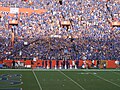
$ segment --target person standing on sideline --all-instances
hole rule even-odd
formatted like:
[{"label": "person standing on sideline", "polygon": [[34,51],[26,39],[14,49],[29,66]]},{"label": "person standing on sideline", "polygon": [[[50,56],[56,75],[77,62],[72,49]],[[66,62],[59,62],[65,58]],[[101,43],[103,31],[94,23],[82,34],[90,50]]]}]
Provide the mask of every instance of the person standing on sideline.
[{"label": "person standing on sideline", "polygon": [[15,60],[13,60],[12,63],[12,68],[15,69]]}]

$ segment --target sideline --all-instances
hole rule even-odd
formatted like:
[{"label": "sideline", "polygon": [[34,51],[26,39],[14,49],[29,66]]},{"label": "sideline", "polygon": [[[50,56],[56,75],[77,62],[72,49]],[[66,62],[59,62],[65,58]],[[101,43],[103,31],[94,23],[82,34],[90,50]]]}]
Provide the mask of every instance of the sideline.
[{"label": "sideline", "polygon": [[105,71],[114,72],[112,71],[120,72],[120,69],[0,69],[0,71],[33,71],[31,70],[38,71],[88,71],[86,72],[91,71],[92,72],[93,71],[100,72]]}]

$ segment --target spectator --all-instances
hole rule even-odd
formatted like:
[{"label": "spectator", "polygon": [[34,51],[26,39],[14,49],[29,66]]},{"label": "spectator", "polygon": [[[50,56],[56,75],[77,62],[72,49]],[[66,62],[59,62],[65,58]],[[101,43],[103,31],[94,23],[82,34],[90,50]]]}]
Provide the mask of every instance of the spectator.
[{"label": "spectator", "polygon": [[[120,50],[119,43],[120,45],[119,34],[119,28],[115,27],[111,28],[109,21],[110,20],[119,20],[119,14],[120,2],[116,0],[108,0],[106,3],[106,0],[82,0],[84,1],[78,0],[64,0],[62,1],[62,5],[56,0],[33,0],[33,4],[29,4],[29,2],[24,2],[20,0],[0,0],[2,6],[5,7],[29,8],[34,9],[47,9],[47,12],[41,15],[39,14],[33,13],[30,15],[26,14],[28,13],[23,13],[17,14],[12,17],[10,16],[8,12],[5,12],[1,11],[2,16],[0,19],[0,58],[5,57],[11,54],[11,53],[16,52],[15,54],[12,55],[15,57],[20,57],[18,51],[17,53],[16,48],[20,48],[24,47],[23,43],[26,42],[30,43],[35,40],[39,38],[39,41],[30,45],[30,46],[23,49],[22,50],[22,57],[32,57],[38,56],[39,59],[45,60],[52,59],[57,59],[55,60],[66,58],[66,60],[72,59],[75,60],[79,59],[102,60],[120,60],[119,53],[119,48]],[[10,48],[11,31],[12,31],[10,28],[11,26],[7,27],[9,19],[10,20],[15,20],[18,19],[18,26],[12,26],[15,34],[15,41],[14,48]],[[61,27],[60,22],[65,20],[69,20],[71,21],[71,25],[69,31],[68,29],[68,32],[66,27]],[[73,36],[73,39],[68,38],[68,36]]]}]

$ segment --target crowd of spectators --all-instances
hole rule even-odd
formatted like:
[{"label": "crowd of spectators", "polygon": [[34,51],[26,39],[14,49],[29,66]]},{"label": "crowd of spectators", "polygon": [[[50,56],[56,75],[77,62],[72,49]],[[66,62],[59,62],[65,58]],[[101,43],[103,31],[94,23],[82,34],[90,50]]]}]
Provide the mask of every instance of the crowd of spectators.
[{"label": "crowd of spectators", "polygon": [[[7,12],[0,12],[2,15],[2,17],[0,17],[0,57],[4,57],[16,51],[16,52],[9,57],[37,57],[40,59],[67,59],[65,60],[74,59],[88,59],[93,60],[91,59],[98,60],[120,60],[120,27],[112,27],[110,23],[112,21],[116,21],[114,20],[120,21],[120,1],[118,0],[62,0],[62,5],[60,5],[59,0],[30,0],[32,1],[31,5],[30,2],[25,2],[21,0],[0,0],[1,4],[1,6],[6,7],[28,8],[35,9],[45,9],[48,11],[47,12],[43,14],[39,14],[33,13],[29,15],[26,13],[20,13],[20,15],[19,20],[18,18],[18,14],[15,14],[14,17],[10,17]],[[18,20],[18,22],[17,26],[8,27],[8,23],[10,19],[14,20]],[[62,21],[69,21],[72,23],[71,24],[68,30],[66,27],[62,27],[60,23]],[[14,32],[15,36],[15,41],[14,46],[13,48],[9,47],[11,43],[11,32]],[[26,47],[22,49],[21,50],[20,48],[24,47],[24,42],[28,42],[29,43],[39,38],[38,42],[33,43]],[[58,35],[62,37],[50,37],[53,36]],[[18,48],[20,49],[18,51],[15,50],[19,49]]]}]

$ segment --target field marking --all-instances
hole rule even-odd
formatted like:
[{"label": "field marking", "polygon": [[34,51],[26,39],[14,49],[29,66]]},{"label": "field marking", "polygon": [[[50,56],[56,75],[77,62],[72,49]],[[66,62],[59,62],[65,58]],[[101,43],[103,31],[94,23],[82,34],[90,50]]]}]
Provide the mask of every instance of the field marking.
[{"label": "field marking", "polygon": [[37,77],[33,69],[32,71],[37,82],[40,89],[41,90],[43,90]]},{"label": "field marking", "polygon": [[[0,90],[7,90],[11,89],[10,90],[14,88],[9,88],[10,89],[4,88],[0,88]],[[24,90],[22,88],[18,88],[16,89],[22,90]],[[14,89],[14,90],[15,90],[15,89]]]},{"label": "field marking", "polygon": [[59,70],[60,73],[69,79],[78,86],[83,90],[87,90],[83,87],[78,83],[71,78],[61,71]]},{"label": "field marking", "polygon": [[114,74],[119,75],[120,75],[120,73],[114,72],[113,71]]},{"label": "field marking", "polygon": [[[114,72],[112,71],[120,72],[120,69],[55,69],[57,70],[53,69],[32,69],[35,71],[86,71],[86,72],[90,71],[90,72],[94,71],[99,72],[105,71]],[[0,69],[0,71],[33,71],[30,69]]]},{"label": "field marking", "polygon": [[[116,84],[116,83],[110,81],[97,75],[94,75],[95,76],[118,87],[120,87],[120,85]],[[92,74],[93,75],[93,74]]]}]

